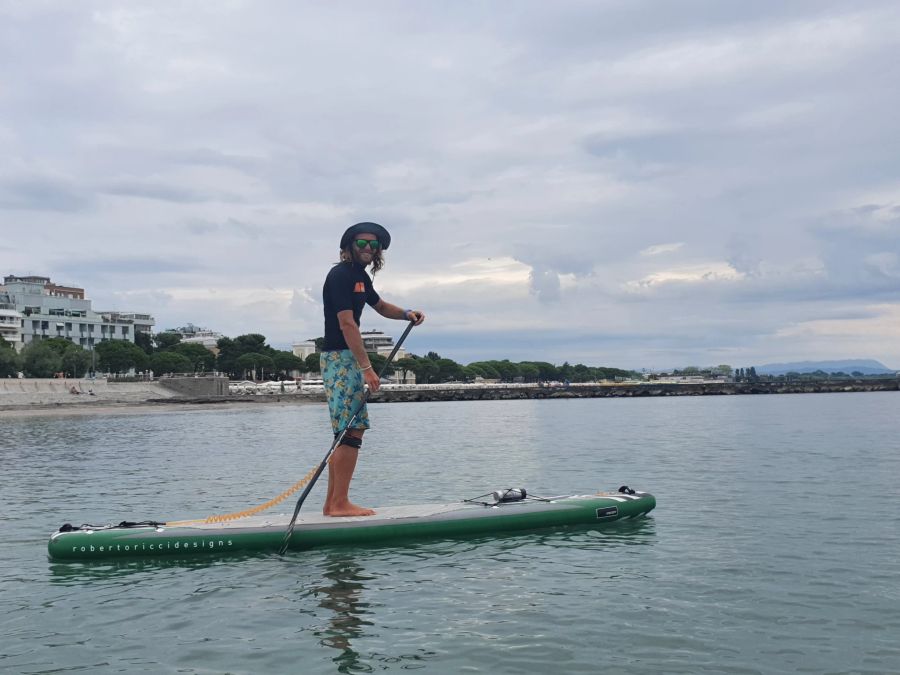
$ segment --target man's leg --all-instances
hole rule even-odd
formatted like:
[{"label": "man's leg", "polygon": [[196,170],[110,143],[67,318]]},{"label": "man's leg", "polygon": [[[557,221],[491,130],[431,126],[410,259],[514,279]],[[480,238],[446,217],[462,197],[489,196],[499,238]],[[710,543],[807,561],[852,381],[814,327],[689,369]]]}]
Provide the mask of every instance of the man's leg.
[{"label": "man's leg", "polygon": [[355,429],[347,432],[344,440],[351,436],[351,444],[343,443],[334,450],[329,462],[328,488],[322,514],[329,516],[366,516],[375,514],[374,510],[353,504],[349,499],[349,488],[357,462],[359,450],[356,446],[361,440],[365,430]]}]

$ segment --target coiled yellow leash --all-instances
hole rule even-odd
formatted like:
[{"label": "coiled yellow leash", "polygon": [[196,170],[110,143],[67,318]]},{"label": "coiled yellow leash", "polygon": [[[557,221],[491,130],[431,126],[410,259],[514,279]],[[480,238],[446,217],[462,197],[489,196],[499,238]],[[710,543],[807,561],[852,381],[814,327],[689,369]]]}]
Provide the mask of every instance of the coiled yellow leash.
[{"label": "coiled yellow leash", "polygon": [[250,516],[255,515],[280,503],[306,485],[312,479],[316,472],[317,467],[313,467],[310,472],[282,493],[267,502],[251,508],[233,513],[212,515],[204,519],[198,519],[178,521],[167,521],[166,526],[179,526],[197,524],[209,524],[226,522]]}]

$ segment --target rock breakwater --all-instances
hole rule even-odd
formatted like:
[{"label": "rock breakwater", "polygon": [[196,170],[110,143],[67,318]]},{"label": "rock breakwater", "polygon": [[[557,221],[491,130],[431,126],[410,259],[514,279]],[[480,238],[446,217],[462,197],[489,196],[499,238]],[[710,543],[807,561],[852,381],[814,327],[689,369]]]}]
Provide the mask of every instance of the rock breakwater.
[{"label": "rock breakwater", "polygon": [[551,387],[535,385],[485,386],[441,386],[385,388],[369,397],[371,402],[387,402],[494,400],[581,398],[609,398],[632,397],[727,395],[826,393],[892,391],[900,391],[900,378],[873,380],[850,380],[810,382],[704,383],[574,384],[567,387]]}]

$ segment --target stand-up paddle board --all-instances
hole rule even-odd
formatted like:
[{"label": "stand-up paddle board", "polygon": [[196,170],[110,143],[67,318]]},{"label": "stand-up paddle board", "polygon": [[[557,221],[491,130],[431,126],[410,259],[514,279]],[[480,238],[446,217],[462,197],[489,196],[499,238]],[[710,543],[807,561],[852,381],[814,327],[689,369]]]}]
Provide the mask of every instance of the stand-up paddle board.
[{"label": "stand-up paddle board", "polygon": [[[469,500],[465,502],[376,508],[375,516],[355,517],[331,517],[310,513],[298,518],[290,544],[290,549],[299,550],[321,546],[355,544],[427,538],[490,534],[555,527],[601,525],[623,519],[643,516],[655,507],[656,501],[652,494],[632,490],[623,486],[620,491],[590,495],[535,497],[526,494],[524,490],[505,490],[489,493],[488,501]],[[237,552],[278,552],[290,519],[289,515],[277,514],[269,516],[255,515],[222,522],[184,521],[170,523],[153,521],[123,522],[116,525],[65,525],[51,536],[48,546],[50,558],[60,560],[93,560],[129,557],[151,558],[194,554],[210,557],[220,557]]]}]

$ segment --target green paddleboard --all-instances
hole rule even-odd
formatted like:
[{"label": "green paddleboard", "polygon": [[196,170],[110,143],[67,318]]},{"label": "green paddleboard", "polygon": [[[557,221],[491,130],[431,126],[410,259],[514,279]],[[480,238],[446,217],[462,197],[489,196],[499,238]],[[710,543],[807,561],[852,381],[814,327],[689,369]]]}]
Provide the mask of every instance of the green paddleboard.
[{"label": "green paddleboard", "polygon": [[[314,513],[300,513],[290,543],[290,549],[299,550],[322,546],[372,543],[416,539],[480,535],[569,526],[595,526],[645,515],[655,507],[656,499],[650,493],[628,491],[583,495],[534,498],[498,503],[464,502],[376,508],[376,515],[365,517],[329,517]],[[251,516],[218,523],[207,523],[200,521],[125,523],[102,526],[65,526],[51,536],[48,547],[50,557],[55,560],[101,560],[115,558],[152,558],[193,555],[217,558],[236,553],[279,551],[291,515]]]}]

